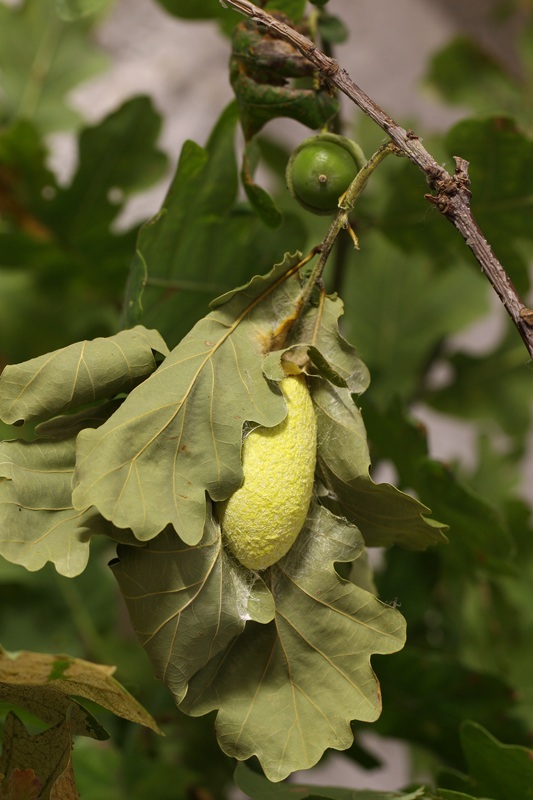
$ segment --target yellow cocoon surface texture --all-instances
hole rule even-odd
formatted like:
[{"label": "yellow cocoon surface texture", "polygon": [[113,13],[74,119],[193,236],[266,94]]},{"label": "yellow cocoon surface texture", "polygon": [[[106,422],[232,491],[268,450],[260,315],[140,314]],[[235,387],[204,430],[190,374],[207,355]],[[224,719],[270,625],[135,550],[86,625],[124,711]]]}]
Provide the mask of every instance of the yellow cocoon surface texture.
[{"label": "yellow cocoon surface texture", "polygon": [[312,493],[316,460],[317,434],[316,418],[305,378],[302,374],[281,379],[279,385],[287,404],[287,416],[279,425],[269,428],[261,426],[251,431],[244,441],[242,449],[243,485],[227,500],[218,504],[218,516],[228,545],[238,560],[249,569],[260,570],[272,565],[286,554],[296,539],[306,519]]}]

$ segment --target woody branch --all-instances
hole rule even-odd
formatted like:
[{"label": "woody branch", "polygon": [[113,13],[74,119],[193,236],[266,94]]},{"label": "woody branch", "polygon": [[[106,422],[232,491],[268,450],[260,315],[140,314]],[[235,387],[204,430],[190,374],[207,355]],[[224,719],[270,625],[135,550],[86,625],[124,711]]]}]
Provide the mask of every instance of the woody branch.
[{"label": "woody branch", "polygon": [[518,330],[533,359],[533,311],[525,305],[474,219],[470,206],[471,196],[467,161],[455,156],[456,172],[451,176],[424,147],[419,137],[411,130],[405,130],[380,108],[350,77],[337,61],[327,56],[309,39],[247,0],[221,0],[223,5],[231,7],[292,44],[314,65],[329,82],[345,94],[387,134],[398,149],[423,171],[426,176],[430,190],[435,193],[424,195],[458,230],[489,280]]}]

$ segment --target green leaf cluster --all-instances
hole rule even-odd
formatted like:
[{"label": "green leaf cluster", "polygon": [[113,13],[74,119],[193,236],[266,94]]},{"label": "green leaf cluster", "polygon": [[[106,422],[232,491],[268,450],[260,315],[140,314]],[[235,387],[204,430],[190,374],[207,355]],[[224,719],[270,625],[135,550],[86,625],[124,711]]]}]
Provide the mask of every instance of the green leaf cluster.
[{"label": "green leaf cluster", "polygon": [[[22,120],[34,124],[38,129],[47,133],[77,127],[80,123],[80,116],[69,105],[65,95],[78,84],[104,69],[106,65],[106,58],[98,52],[87,36],[92,23],[84,19],[70,25],[58,16],[54,0],[25,0],[20,5],[0,5],[0,51],[2,55],[2,104],[0,108],[0,125],[4,126]],[[85,0],[85,6],[89,8],[89,1],[95,6],[95,0]]]},{"label": "green leaf cluster", "polygon": [[[45,350],[55,350],[76,339],[91,338],[103,332],[109,334],[116,332],[119,304],[135,244],[136,228],[116,233],[112,228],[129,195],[149,186],[162,175],[166,167],[166,158],[155,146],[161,122],[148,97],[138,97],[128,101],[96,126],[84,129],[80,135],[78,168],[69,186],[59,186],[45,164],[47,154],[38,131],[27,121],[18,121],[0,133],[0,175],[4,176],[2,202],[5,213],[1,226],[3,247],[0,259],[0,333],[2,358],[8,363],[37,355]],[[143,152],[141,159],[133,154]]]},{"label": "green leaf cluster", "polygon": [[[307,307],[291,334],[294,342],[283,350],[269,353],[276,334],[292,316],[302,290],[299,254],[212,302],[212,312],[196,323],[169,355],[158,335],[138,327],[111,338],[80,344],[5,370],[0,381],[5,422],[29,421],[64,414],[36,427],[37,436],[49,436],[47,442],[5,442],[12,465],[3,482],[10,528],[15,532],[17,512],[40,514],[31,542],[25,542],[23,553],[12,549],[16,534],[3,547],[7,558],[41,566],[45,551],[63,573],[75,574],[83,567],[89,536],[95,531],[136,546],[121,547],[115,571],[137,632],[159,676],[164,679],[183,709],[194,716],[219,708],[218,736],[224,750],[242,759],[257,753],[273,781],[318,761],[326,747],[348,748],[352,740],[350,719],[375,720],[381,708],[378,685],[369,664],[370,654],[395,652],[403,645],[403,623],[399,613],[335,572],[333,562],[350,562],[363,553],[364,541],[356,525],[372,545],[400,544],[419,550],[444,539],[441,526],[426,519],[427,508],[390,486],[377,486],[371,482],[364,427],[354,400],[368,385],[368,372],[355,351],[338,333],[342,303],[333,295]],[[226,499],[242,482],[240,451],[244,422],[273,426],[283,420],[286,407],[275,383],[284,376],[283,360],[308,351],[311,362],[310,390],[317,412],[319,435],[318,494],[298,543],[281,562],[259,578],[235,563],[222,547],[220,528],[210,502]],[[163,213],[140,233],[138,251],[147,269],[143,280],[135,281],[139,260],[134,265],[127,308],[156,307],[147,291],[159,250],[169,253],[168,239],[190,249],[197,243],[196,225],[227,222],[227,212],[214,219],[206,214],[209,202],[223,208],[234,203],[235,184],[215,181],[212,170],[230,170],[236,112],[232,106],[225,111],[205,150],[186,144],[174,187]],[[29,465],[32,453],[36,469],[51,475],[41,491],[49,500],[55,490],[57,501],[45,512],[29,505],[19,467]],[[264,727],[264,705],[282,690],[287,696],[287,739],[272,737]],[[326,630],[338,629],[344,655],[321,648]],[[70,531],[67,564],[58,540],[51,537],[64,523]],[[337,442],[348,434],[354,441],[340,460]],[[70,415],[63,412],[101,400],[109,402]],[[153,351],[167,356],[157,370]],[[323,674],[322,684],[306,683],[314,674]],[[240,718],[243,738],[234,734]],[[96,531],[91,530],[86,515],[95,520]],[[184,262],[177,251],[173,268]],[[300,663],[310,645],[309,662]]]},{"label": "green leaf cluster", "polygon": [[[93,508],[75,509],[72,500],[72,481],[76,456],[76,438],[81,429],[101,426],[121,404],[120,398],[93,406],[95,401],[127,392],[156,368],[155,352],[167,354],[167,348],[158,333],[140,327],[109,338],[81,343],[19,365],[5,367],[0,379],[0,413],[4,422],[26,422],[30,420],[46,420],[36,428],[37,438],[31,442],[18,439],[1,442],[0,491],[0,554],[11,562],[22,564],[29,570],[39,569],[50,559],[61,574],[72,576],[80,573],[86,567],[90,539],[98,533],[122,540],[126,532],[118,531]],[[84,406],[88,406],[77,413],[54,416]]]},{"label": "green leaf cluster", "polygon": [[141,229],[138,239],[136,256],[131,268],[124,306],[123,322],[127,327],[142,319],[145,325],[157,327],[171,347],[175,346],[206,312],[213,297],[247,281],[252,271],[259,273],[269,270],[272,264],[282,260],[285,252],[294,252],[305,233],[302,224],[294,213],[286,214],[282,226],[274,232],[266,229],[250,209],[237,201],[238,179],[235,150],[235,132],[238,116],[235,104],[230,104],[220,117],[204,148],[189,140],[183,146],[176,173],[160,212]]},{"label": "green leaf cluster", "polygon": [[[46,441],[4,443],[14,467],[5,471],[4,502],[10,534],[3,551],[6,558],[38,567],[46,552],[64,574],[76,574],[83,565],[88,540],[95,531],[138,546],[121,548],[115,571],[135,628],[156,669],[186,712],[197,716],[219,707],[218,734],[223,750],[242,759],[256,753],[273,781],[317,762],[326,747],[346,748],[351,742],[350,718],[374,720],[380,713],[379,687],[369,664],[370,653],[391,653],[403,646],[403,622],[398,612],[336,575],[333,562],[350,562],[363,552],[363,539],[355,525],[360,519],[371,544],[399,543],[422,550],[443,538],[438,525],[424,519],[425,507],[389,486],[375,486],[370,479],[364,430],[352,396],[365,390],[369,377],[355,350],[337,332],[342,307],[337,297],[307,308],[295,329],[296,344],[262,359],[276,330],[290,319],[302,288],[297,255],[213,302],[213,312],[197,323],[154,373],[153,351],[167,352],[159,337],[141,328],[80,345],[4,370],[0,383],[4,421],[29,421],[129,391],[127,397],[40,424],[35,433],[51,437]],[[285,416],[284,401],[275,384],[283,377],[282,358],[310,347],[316,372],[309,382],[318,417],[320,481],[325,505],[313,505],[297,544],[283,560],[260,578],[234,562],[223,548],[219,524],[209,502],[226,499],[242,482],[240,453],[243,422],[274,426]],[[287,694],[287,739],[272,737],[264,727],[264,704],[281,691]],[[61,474],[53,509],[32,508],[23,487],[33,453],[34,469],[51,476],[41,489],[48,502]],[[31,512],[38,517],[22,553],[12,549],[17,537],[17,514]],[[340,465],[335,445],[348,428],[358,445]],[[321,650],[325,632],[338,629],[344,656]],[[306,680],[323,673],[323,687]],[[333,514],[325,508],[327,498],[335,497]],[[310,644],[310,663],[299,665]],[[234,734],[240,717],[243,739]],[[61,524],[73,533],[67,542]],[[98,529],[91,531],[87,514]]]}]

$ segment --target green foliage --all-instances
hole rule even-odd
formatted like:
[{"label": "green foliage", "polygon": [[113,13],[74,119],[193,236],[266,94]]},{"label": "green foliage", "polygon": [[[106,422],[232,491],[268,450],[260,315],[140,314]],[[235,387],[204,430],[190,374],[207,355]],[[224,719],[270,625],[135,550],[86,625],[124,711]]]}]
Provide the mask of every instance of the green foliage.
[{"label": "green foliage", "polygon": [[[361,354],[372,373],[374,401],[386,406],[396,397],[408,400],[416,395],[421,377],[443,338],[463,329],[486,309],[485,288],[480,275],[470,272],[463,261],[452,261],[445,270],[441,270],[424,254],[414,253],[407,256],[376,232],[365,236],[361,252],[348,256],[349,262],[343,289],[350,338],[359,343]],[[389,292],[383,292],[383,285],[394,288]]]},{"label": "green foliage", "polygon": [[[130,275],[126,296],[124,316],[126,324],[131,325],[142,318],[144,324],[157,327],[171,347],[175,346],[204,314],[210,299],[249,279],[251,265],[259,273],[267,270],[287,252],[294,252],[303,235],[303,223],[293,214],[287,214],[281,227],[274,233],[266,229],[249,209],[236,202],[238,180],[234,140],[238,113],[233,103],[222,114],[210,137],[205,149],[192,142],[185,142],[176,173],[160,213],[141,229],[137,244],[137,254]],[[202,265],[202,278],[198,280],[198,265]]]},{"label": "green foliage", "polygon": [[400,485],[411,489],[426,499],[433,512],[450,523],[449,546],[439,551],[443,559],[448,560],[459,573],[469,575],[478,568],[499,570],[500,562],[511,554],[512,544],[504,521],[492,504],[474,492],[470,487],[458,478],[449,466],[428,458],[425,430],[411,418],[405,416],[398,402],[385,412],[377,410],[373,405],[363,403],[363,411],[373,448],[374,460],[390,459],[398,468]]},{"label": "green foliage", "polygon": [[512,116],[525,131],[531,133],[533,125],[529,100],[533,79],[533,65],[531,57],[531,44],[533,29],[530,18],[519,29],[516,41],[522,74],[518,74],[517,69],[506,68],[500,61],[478,43],[466,37],[457,37],[432,57],[427,76],[427,82],[447,103],[467,106],[480,116],[493,115]]},{"label": "green foliage", "polygon": [[[530,287],[527,267],[531,252],[531,227],[529,223],[531,212],[530,176],[533,141],[518,130],[511,119],[498,117],[483,120],[471,119],[460,122],[451,128],[444,141],[448,157],[448,164],[453,167],[452,156],[460,156],[468,161],[473,195],[472,210],[477,221],[520,292],[525,292]],[[461,238],[436,210],[429,208],[424,198],[426,184],[423,176],[409,162],[396,169],[394,188],[389,192],[385,211],[378,224],[385,234],[411,254],[421,250],[432,255],[437,264],[449,264],[452,260],[470,258]]]},{"label": "green foliage", "polygon": [[55,0],[57,12],[62,19],[70,22],[94,14],[107,6],[110,0]]},{"label": "green foliage", "polygon": [[[431,751],[444,764],[462,764],[463,760],[459,728],[464,719],[473,720],[490,728],[497,728],[506,740],[523,742],[527,740],[527,728],[514,716],[518,704],[513,700],[511,687],[502,680],[479,670],[467,669],[447,652],[426,647],[424,642],[419,640],[416,646],[408,645],[392,659],[378,659],[380,683],[384,698],[383,714],[371,729],[385,737],[404,739],[427,751]],[[405,592],[401,610],[410,618],[409,635],[414,633],[410,606],[414,601],[413,596],[406,598]],[[357,726],[356,730],[364,730],[364,726]]]},{"label": "green foliage", "polygon": [[528,255],[531,251],[532,232],[530,224],[532,205],[529,176],[533,165],[533,141],[525,137],[516,127],[512,120],[496,118],[485,121],[469,120],[459,123],[447,134],[446,143],[449,153],[458,154],[470,161],[469,173],[473,192],[472,209],[478,223],[490,238],[492,248],[502,262],[519,291],[524,292],[529,288],[528,262],[517,246],[522,238],[528,240]]},{"label": "green foliage", "polygon": [[466,721],[461,728],[461,739],[468,767],[468,775],[442,773],[439,783],[443,788],[454,790],[450,792],[442,792],[443,797],[453,797],[453,791],[467,791],[472,797],[491,798],[495,800],[528,800],[533,794],[533,751],[528,748],[502,744],[481,726]]},{"label": "green foliage", "polygon": [[[241,760],[257,755],[268,778],[277,782],[296,769],[308,768],[316,763],[326,748],[344,749],[353,741],[349,721],[353,718],[373,721],[380,713],[380,699],[377,682],[368,660],[372,653],[391,653],[401,648],[404,640],[403,620],[400,614],[361,589],[340,579],[333,569],[333,562],[352,560],[363,545],[357,529],[319,507],[311,509],[301,535],[287,556],[271,568],[267,578],[275,607],[275,620],[267,625],[249,624],[222,654],[215,656],[194,676],[181,707],[192,715],[203,714],[218,707],[217,732],[223,751]],[[272,719],[269,712],[275,702],[277,706],[276,718]]]},{"label": "green foliage", "polygon": [[89,23],[85,21],[69,24],[61,20],[56,12],[54,0],[25,0],[20,6],[0,5],[0,50],[2,54],[2,104],[0,112],[0,124],[5,125],[18,120],[30,121],[40,130],[46,132],[68,129],[80,124],[80,116],[66,104],[66,94],[79,83],[103,69],[107,62],[88,40]]},{"label": "green foliage", "polygon": [[[530,403],[532,380],[531,368],[524,357],[524,349],[521,341],[509,327],[504,338],[491,353],[482,357],[459,352],[449,355],[446,360],[453,370],[453,381],[439,391],[428,392],[427,398],[431,405],[442,412],[463,418],[481,420],[492,423],[497,423],[507,434],[515,439],[517,447],[522,448],[525,443],[525,438],[530,422]],[[498,381],[494,380],[494,375],[498,375]]]},{"label": "green foliage", "polygon": [[[19,425],[29,421],[45,419],[53,415],[131,390],[149,376],[156,368],[155,352],[164,357],[170,352],[159,333],[138,326],[108,338],[79,343],[27,362],[22,365],[6,366],[0,378],[2,392],[0,400],[0,414],[4,422]],[[48,390],[52,385],[54,389],[52,396]]]},{"label": "green foliage", "polygon": [[[118,318],[117,310],[135,243],[136,230],[116,233],[112,227],[128,196],[148,186],[160,177],[166,166],[166,157],[154,147],[161,121],[147,97],[131,99],[97,125],[82,131],[79,143],[79,166],[69,186],[60,187],[45,165],[46,151],[36,130],[27,122],[17,122],[0,134],[0,174],[6,174],[5,193],[2,198],[6,213],[2,226],[2,253],[0,257],[0,331],[2,355],[7,362],[21,360],[62,347],[74,340],[116,333]],[[143,157],[133,156],[140,150]]]},{"label": "green foliage", "polygon": [[[298,303],[312,269],[300,253],[314,252],[327,228],[285,195],[284,178],[288,154],[269,129],[261,140],[254,133],[287,114],[310,128],[341,129],[337,101],[296,50],[277,62],[281,44],[253,26],[241,24],[233,40],[232,71],[236,100],[225,109],[204,146],[186,141],[162,210],[137,232],[116,226],[128,197],[162,177],[167,161],[155,145],[161,123],[148,98],[135,98],[78,136],[78,169],[66,187],[48,169],[45,133],[80,126],[66,93],[102,66],[88,36],[102,0],[27,0],[18,9],[0,5],[3,105],[0,118],[0,412],[3,418],[0,456],[0,637],[13,649],[72,654],[62,657],[20,653],[17,678],[0,679],[4,736],[0,798],[36,800],[60,791],[92,800],[226,798],[235,763],[257,755],[266,775],[258,773],[255,759],[236,768],[235,782],[253,800],[276,800],[276,794],[349,800],[527,799],[531,794],[533,547],[530,508],[516,490],[530,422],[530,372],[519,336],[512,330],[485,356],[471,356],[449,341],[487,311],[485,281],[457,232],[423,199],[428,185],[411,164],[390,158],[377,170],[350,217],[362,249],[352,252],[348,237],[340,238],[324,276],[325,290],[316,290],[296,323]],[[459,155],[470,161],[474,215],[521,292],[528,291],[531,247],[531,28],[526,25],[519,45],[524,70],[521,82],[474,44],[457,40],[434,59],[429,78],[441,95],[482,115],[456,124],[447,135],[423,138],[439,162]],[[286,413],[277,382],[298,365],[305,368],[319,428],[315,495],[303,530],[286,557],[261,574],[245,569],[226,551],[213,501],[227,497],[241,482],[240,446],[250,423],[276,425]],[[361,733],[402,739],[442,768],[437,788],[385,792],[281,783],[286,774],[314,765],[329,747],[370,766]],[[409,413],[415,401],[476,424],[478,465],[472,470],[431,459],[424,429]],[[264,6],[302,22],[330,52],[350,24],[300,0],[273,0]],[[242,18],[216,1],[160,0],[177,18],[216,20],[227,34]],[[65,680],[78,658],[117,665],[121,680],[154,715],[151,719],[100,665],[102,683]],[[382,132],[359,119],[357,140],[371,153],[381,145]],[[372,482],[372,465],[392,465],[397,486]],[[239,120],[247,138],[239,183],[235,141]],[[269,167],[269,193],[254,181],[259,158]],[[449,383],[435,386],[432,372],[444,359],[450,369]],[[387,547],[375,576],[366,547]],[[120,590],[142,649],[127,632]],[[504,452],[493,438],[501,429],[509,437]],[[129,264],[129,281],[118,334],[120,306]],[[144,721],[150,728],[136,731],[125,719]]]}]

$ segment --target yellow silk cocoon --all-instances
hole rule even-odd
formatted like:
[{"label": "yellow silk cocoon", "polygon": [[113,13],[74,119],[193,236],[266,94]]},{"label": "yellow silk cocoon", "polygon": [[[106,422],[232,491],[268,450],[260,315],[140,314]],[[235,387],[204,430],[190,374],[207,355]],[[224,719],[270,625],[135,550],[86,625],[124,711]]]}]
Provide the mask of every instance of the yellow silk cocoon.
[{"label": "yellow silk cocoon", "polygon": [[306,519],[313,489],[317,442],[317,422],[304,375],[282,378],[279,385],[287,404],[287,417],[274,428],[259,427],[251,431],[244,441],[242,450],[243,484],[228,500],[218,504],[218,515],[227,544],[238,560],[249,569],[262,570],[275,563],[286,554],[296,539]]}]

